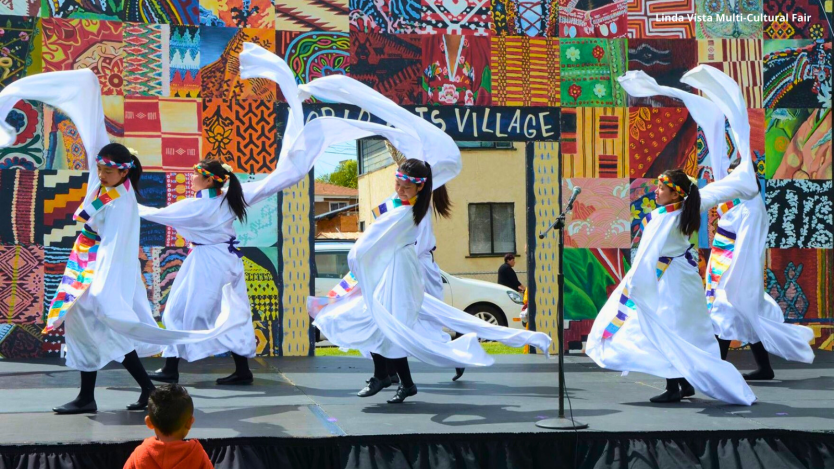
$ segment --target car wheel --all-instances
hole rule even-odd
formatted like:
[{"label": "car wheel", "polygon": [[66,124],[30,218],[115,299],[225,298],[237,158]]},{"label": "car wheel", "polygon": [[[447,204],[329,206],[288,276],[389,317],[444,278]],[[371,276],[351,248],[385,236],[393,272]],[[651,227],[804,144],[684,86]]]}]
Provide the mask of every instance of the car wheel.
[{"label": "car wheel", "polygon": [[507,327],[508,323],[504,314],[499,308],[489,304],[476,304],[467,308],[465,311],[470,314],[484,321],[494,325]]}]

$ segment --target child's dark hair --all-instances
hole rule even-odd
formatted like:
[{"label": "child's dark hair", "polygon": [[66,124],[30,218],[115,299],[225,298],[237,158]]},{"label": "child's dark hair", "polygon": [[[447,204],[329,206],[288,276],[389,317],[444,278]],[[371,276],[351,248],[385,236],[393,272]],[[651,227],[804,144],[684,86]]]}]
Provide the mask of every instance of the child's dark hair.
[{"label": "child's dark hair", "polygon": [[728,171],[731,171],[737,168],[741,163],[741,159],[739,157],[729,164]]},{"label": "child's dark hair", "polygon": [[142,166],[137,156],[133,155],[124,145],[117,143],[110,143],[101,148],[97,156],[105,157],[116,163],[124,164],[127,163],[132,163],[133,166],[128,170],[128,177],[134,190],[138,190],[141,176],[143,171]]},{"label": "child's dark hair", "polygon": [[[198,164],[205,170],[215,175],[225,179],[228,175],[228,187],[225,193],[224,197],[230,208],[240,222],[245,222],[247,215],[246,208],[248,205],[244,197],[241,184],[233,172],[226,170],[221,162],[217,160],[204,159]],[[221,189],[225,183],[214,180],[212,180],[214,189]]]},{"label": "child's dark hair", "polygon": [[148,404],[148,414],[153,425],[157,429],[164,435],[171,435],[180,430],[188,423],[193,414],[194,407],[192,399],[184,387],[178,384],[166,384],[158,387],[150,393]]},{"label": "child's dark hair", "polygon": [[668,170],[663,173],[669,178],[671,182],[683,189],[687,196],[683,201],[683,207],[680,221],[679,228],[684,235],[690,236],[699,230],[701,221],[700,206],[701,200],[698,185],[690,180],[688,175],[684,171],[679,169]]},{"label": "child's dark hair", "polygon": [[448,194],[444,186],[436,190],[432,191],[432,174],[430,164],[421,160],[415,159],[406,159],[399,168],[400,172],[408,176],[422,178],[426,178],[423,189],[418,192],[417,199],[413,209],[413,218],[415,225],[419,225],[422,220],[428,211],[434,195],[434,209],[437,214],[444,217],[448,217],[451,210],[451,203],[449,199]]}]

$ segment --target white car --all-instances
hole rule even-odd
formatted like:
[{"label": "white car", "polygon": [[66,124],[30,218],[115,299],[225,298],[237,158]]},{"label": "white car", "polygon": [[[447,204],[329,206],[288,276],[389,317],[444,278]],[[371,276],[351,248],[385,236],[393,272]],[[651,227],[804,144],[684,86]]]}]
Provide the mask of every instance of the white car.
[{"label": "white car", "polygon": [[[444,302],[492,324],[519,329],[524,329],[521,318],[523,298],[521,294],[501,285],[483,281],[456,277],[441,271],[444,290]],[[347,256],[355,241],[339,241],[327,240],[315,242],[315,257],[316,267],[315,292],[316,296],[325,296],[349,271]]]}]

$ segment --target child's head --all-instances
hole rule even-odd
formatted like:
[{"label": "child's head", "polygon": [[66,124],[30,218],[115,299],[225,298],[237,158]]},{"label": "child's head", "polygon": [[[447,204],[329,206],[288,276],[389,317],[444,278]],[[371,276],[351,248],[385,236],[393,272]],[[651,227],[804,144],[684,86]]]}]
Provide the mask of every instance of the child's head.
[{"label": "child's head", "polygon": [[134,189],[138,188],[140,178],[142,173],[142,166],[135,152],[118,143],[110,143],[102,148],[96,158],[97,164],[97,171],[99,179],[103,187],[115,187],[121,184],[129,178]]},{"label": "child's head", "polygon": [[243,193],[241,184],[233,172],[233,168],[217,160],[205,159],[194,165],[195,174],[192,177],[192,188],[196,191],[207,189],[213,189],[222,190],[225,184],[228,184],[224,197],[233,212],[240,222],[245,222],[246,218],[246,208],[248,204],[245,200]]},{"label": "child's head", "polygon": [[666,170],[660,175],[655,193],[657,205],[665,205],[683,203],[682,212],[679,225],[681,231],[685,236],[690,236],[699,230],[701,221],[700,210],[700,195],[697,180],[689,176],[682,169]]},{"label": "child's head", "polygon": [[148,415],[145,419],[146,426],[154,431],[159,439],[180,440],[186,437],[194,421],[193,412],[193,401],[185,388],[177,384],[168,384],[157,387],[150,395],[148,406]]}]

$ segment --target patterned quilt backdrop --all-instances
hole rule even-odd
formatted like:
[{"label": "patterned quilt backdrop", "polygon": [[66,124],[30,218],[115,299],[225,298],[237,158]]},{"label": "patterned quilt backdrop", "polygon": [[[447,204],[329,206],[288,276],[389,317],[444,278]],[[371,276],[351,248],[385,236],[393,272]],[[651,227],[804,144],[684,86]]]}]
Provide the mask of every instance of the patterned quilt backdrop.
[{"label": "patterned quilt backdrop", "polygon": [[[615,79],[627,70],[645,70],[663,84],[689,90],[678,81],[685,71],[701,63],[718,67],[742,84],[750,113],[752,146],[771,220],[764,284],[785,312],[785,319],[814,327],[816,348],[834,350],[832,296],[834,260],[831,117],[832,2],[747,0],[739,7],[744,14],[808,14],[811,20],[699,22],[685,16],[729,13],[730,3],[705,0],[239,0],[101,0],[0,0],[0,89],[22,77],[48,71],[89,68],[99,76],[110,137],[138,150],[147,171],[140,196],[146,205],[163,206],[192,195],[189,168],[201,158],[219,159],[233,166],[243,180],[258,180],[275,167],[284,119],[281,93],[271,81],[239,79],[238,56],[245,41],[255,42],[285,58],[300,83],[333,74],[351,75],[438,125],[429,106],[486,116],[492,107],[525,109],[525,118],[508,124],[520,136],[536,108],[556,116],[547,142],[529,143],[527,186],[535,211],[542,218],[557,214],[558,194],[579,185],[585,188],[568,220],[566,246],[567,349],[581,351],[594,316],[627,268],[640,238],[639,220],[655,207],[653,189],[660,171],[679,166],[706,184],[711,177],[702,133],[678,100],[628,98]],[[60,353],[62,330],[42,337],[43,313],[54,293],[78,228],[71,215],[85,194],[85,155],[73,123],[59,110],[34,102],[19,102],[6,120],[18,133],[13,146],[0,150],[0,358],[33,358]],[[312,285],[311,184],[309,180],[251,208],[248,224],[238,226],[260,356],[314,354],[304,300]],[[150,303],[159,319],[178,270],[187,255],[186,241],[167,228],[143,221],[139,256]],[[537,260],[536,328],[555,335],[553,260],[544,242],[529,248]],[[716,219],[711,212],[693,242],[707,255]],[[475,123],[464,137],[479,140]],[[735,156],[735,144],[728,134],[729,159]]]}]

